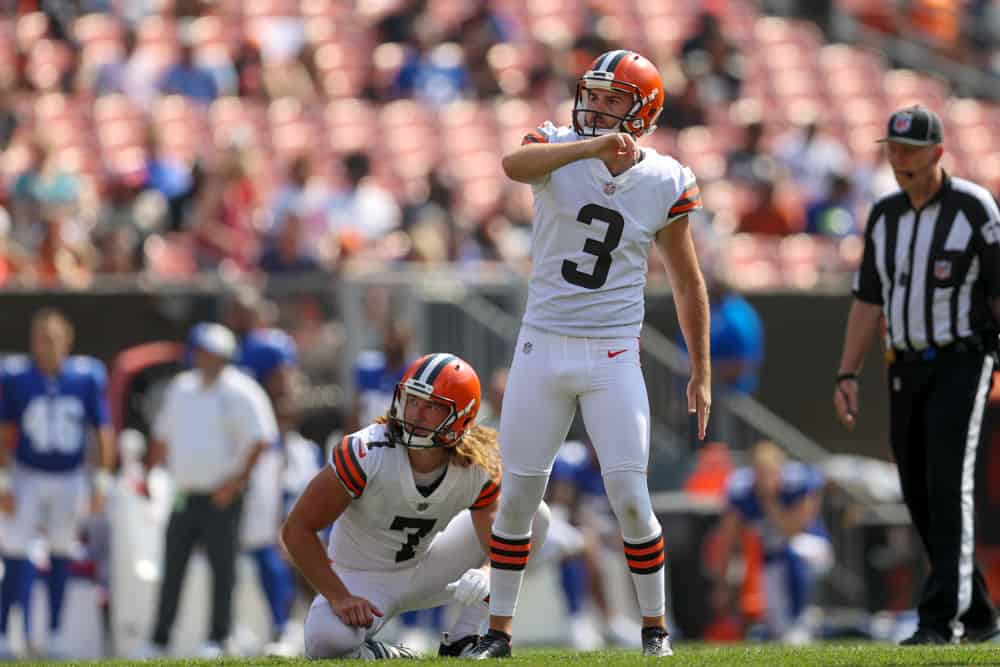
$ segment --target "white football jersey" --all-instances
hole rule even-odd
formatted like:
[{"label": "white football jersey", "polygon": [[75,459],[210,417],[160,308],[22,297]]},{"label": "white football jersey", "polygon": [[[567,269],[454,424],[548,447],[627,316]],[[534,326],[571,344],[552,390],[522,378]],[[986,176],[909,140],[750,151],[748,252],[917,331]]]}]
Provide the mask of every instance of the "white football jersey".
[{"label": "white football jersey", "polygon": [[391,442],[385,424],[375,424],[346,437],[333,451],[330,462],[344,487],[354,499],[342,515],[334,523],[329,542],[328,555],[334,563],[348,568],[384,571],[410,568],[422,559],[436,535],[443,530],[454,517],[465,509],[488,507],[499,495],[499,484],[481,467],[448,465],[443,480],[426,498],[416,488],[406,448]]},{"label": "white football jersey", "polygon": [[[600,159],[579,160],[559,168],[533,186],[535,216],[532,233],[532,273],[524,322],[534,327],[562,335],[606,338],[638,336],[644,317],[644,291],[650,247],[658,231],[672,221],[702,206],[694,173],[670,157],[642,147],[643,160],[620,175],[613,177]],[[549,121],[526,136],[525,143],[562,143],[581,139],[570,126],[557,127]]]}]

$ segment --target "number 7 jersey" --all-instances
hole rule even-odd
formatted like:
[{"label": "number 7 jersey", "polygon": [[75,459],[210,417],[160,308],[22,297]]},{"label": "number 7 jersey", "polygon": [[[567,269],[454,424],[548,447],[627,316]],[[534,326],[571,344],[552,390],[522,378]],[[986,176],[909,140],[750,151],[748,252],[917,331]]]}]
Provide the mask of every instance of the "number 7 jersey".
[{"label": "number 7 jersey", "polygon": [[[702,206],[694,173],[673,159],[650,148],[642,148],[643,159],[620,175],[613,177],[600,159],[582,159],[557,169],[533,185],[535,215],[532,233],[532,270],[524,323],[543,330],[569,336],[610,338],[638,336],[644,317],[644,295],[649,251],[658,231],[675,220]],[[570,126],[559,128],[548,122],[525,136],[524,143],[560,143],[581,140]]]},{"label": "number 7 jersey", "polygon": [[435,536],[444,529],[453,518],[464,510],[488,507],[499,496],[499,483],[491,478],[486,470],[476,465],[464,467],[449,463],[443,478],[429,495],[424,496],[416,488],[406,447],[391,443],[385,424],[375,424],[346,437],[333,450],[329,461],[344,488],[354,500],[334,523],[329,542],[328,555],[336,565],[368,571],[388,571],[412,567],[423,558]]}]

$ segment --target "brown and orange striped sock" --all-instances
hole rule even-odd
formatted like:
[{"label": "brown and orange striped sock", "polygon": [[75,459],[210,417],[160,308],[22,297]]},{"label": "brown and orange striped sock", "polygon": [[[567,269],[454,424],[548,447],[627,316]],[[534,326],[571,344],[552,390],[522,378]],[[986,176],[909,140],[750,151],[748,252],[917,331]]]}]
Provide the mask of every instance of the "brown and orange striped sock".
[{"label": "brown and orange striped sock", "polygon": [[642,616],[659,616],[665,614],[665,579],[664,572],[665,556],[662,532],[658,532],[654,537],[637,542],[623,540],[624,552],[636,592],[640,610]]},{"label": "brown and orange striped sock", "polygon": [[491,579],[490,604],[490,614],[500,616],[513,616],[525,568],[529,560],[531,545],[530,535],[517,538],[502,537],[494,531],[491,536],[490,547]]}]

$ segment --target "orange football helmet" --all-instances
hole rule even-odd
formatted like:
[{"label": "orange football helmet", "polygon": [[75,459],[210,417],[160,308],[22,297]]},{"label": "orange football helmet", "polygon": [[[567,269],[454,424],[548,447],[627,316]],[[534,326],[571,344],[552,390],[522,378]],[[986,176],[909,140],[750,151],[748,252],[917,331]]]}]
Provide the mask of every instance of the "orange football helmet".
[{"label": "orange football helmet", "polygon": [[[653,131],[664,104],[664,91],[662,79],[656,67],[646,58],[632,51],[614,50],[600,55],[578,81],[573,114],[573,126],[578,135],[595,136],[610,132],[626,132],[638,138]],[[621,117],[587,108],[586,91],[589,89],[612,90],[631,95],[633,103],[626,115]],[[600,128],[585,123],[586,114],[591,112],[614,117],[618,122],[618,128],[614,130]]]},{"label": "orange football helmet", "polygon": [[[407,447],[418,448],[448,447],[456,445],[474,423],[481,404],[481,387],[478,375],[469,363],[452,354],[442,353],[433,353],[422,356],[410,365],[397,385],[387,418],[392,438]],[[407,400],[412,397],[442,404],[449,408],[447,416],[435,427],[419,426],[407,421],[405,414]]]}]

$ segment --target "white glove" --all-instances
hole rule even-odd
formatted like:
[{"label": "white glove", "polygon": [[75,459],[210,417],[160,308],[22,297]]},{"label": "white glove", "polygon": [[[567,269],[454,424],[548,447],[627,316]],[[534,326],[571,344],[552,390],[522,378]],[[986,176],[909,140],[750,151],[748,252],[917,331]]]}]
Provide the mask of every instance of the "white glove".
[{"label": "white glove", "polygon": [[470,569],[464,573],[460,579],[447,585],[446,590],[453,593],[455,600],[464,605],[471,605],[483,602],[490,592],[490,586],[489,575],[481,569]]}]

